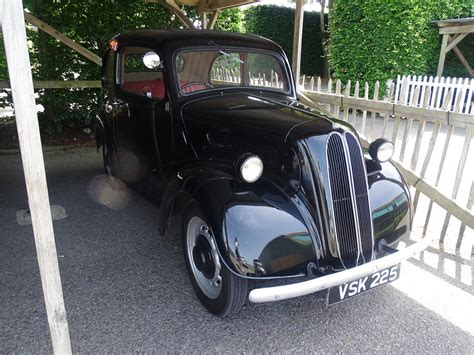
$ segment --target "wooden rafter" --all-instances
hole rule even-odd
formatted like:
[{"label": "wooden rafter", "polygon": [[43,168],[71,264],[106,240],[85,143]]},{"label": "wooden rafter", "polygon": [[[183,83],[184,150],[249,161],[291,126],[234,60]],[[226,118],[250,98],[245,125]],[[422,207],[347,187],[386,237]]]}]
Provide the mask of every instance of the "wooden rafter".
[{"label": "wooden rafter", "polygon": [[217,10],[213,11],[211,18],[209,21],[207,29],[214,29],[214,27],[217,21],[220,11],[221,10]]},{"label": "wooden rafter", "polygon": [[70,38],[66,36],[44,22],[34,16],[30,13],[24,11],[24,16],[26,21],[41,30],[53,37],[62,43],[66,45],[80,54],[100,66],[102,65],[102,59],[98,56],[84,47],[79,44]]},{"label": "wooden rafter", "polygon": [[198,13],[207,12],[211,12],[216,10],[220,10],[233,7],[236,7],[256,2],[259,0],[205,0],[201,0],[197,6]]}]

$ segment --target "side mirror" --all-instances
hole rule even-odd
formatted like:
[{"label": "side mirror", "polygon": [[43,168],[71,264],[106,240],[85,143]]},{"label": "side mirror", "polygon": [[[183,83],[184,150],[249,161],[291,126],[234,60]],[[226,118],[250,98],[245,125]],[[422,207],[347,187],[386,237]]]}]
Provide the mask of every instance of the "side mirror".
[{"label": "side mirror", "polygon": [[160,67],[161,65],[161,63],[159,55],[155,52],[148,52],[144,54],[143,58],[143,62],[146,67],[150,69],[155,69]]}]

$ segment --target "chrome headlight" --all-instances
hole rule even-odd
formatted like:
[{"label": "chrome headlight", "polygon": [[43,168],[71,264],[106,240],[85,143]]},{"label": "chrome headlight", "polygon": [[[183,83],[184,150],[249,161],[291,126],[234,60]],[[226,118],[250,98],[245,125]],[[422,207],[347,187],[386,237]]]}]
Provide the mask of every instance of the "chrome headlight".
[{"label": "chrome headlight", "polygon": [[256,181],[261,177],[263,170],[263,163],[261,159],[257,156],[249,153],[250,154],[246,154],[240,158],[237,166],[240,177],[243,181],[248,183],[252,183]]},{"label": "chrome headlight", "polygon": [[380,162],[385,162],[389,160],[393,156],[394,152],[394,144],[386,139],[380,138],[372,142],[369,147],[368,151],[370,155],[375,161]]}]

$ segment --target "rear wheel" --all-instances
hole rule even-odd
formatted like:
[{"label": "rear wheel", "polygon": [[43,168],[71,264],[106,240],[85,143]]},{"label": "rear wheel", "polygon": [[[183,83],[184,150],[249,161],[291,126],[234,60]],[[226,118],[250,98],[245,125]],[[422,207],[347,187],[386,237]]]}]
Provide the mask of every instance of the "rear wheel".
[{"label": "rear wheel", "polygon": [[216,244],[210,228],[202,214],[193,204],[185,210],[183,217],[182,234],[182,238],[184,253],[189,274],[193,287],[199,299],[209,312],[224,317],[239,312],[245,302],[247,295],[247,280],[241,278],[233,274],[222,264],[218,253]]},{"label": "rear wheel", "polygon": [[116,155],[114,149],[107,143],[109,142],[104,142],[103,147],[102,145],[103,161],[105,174],[109,176],[115,176],[116,174],[116,166],[117,160]]}]

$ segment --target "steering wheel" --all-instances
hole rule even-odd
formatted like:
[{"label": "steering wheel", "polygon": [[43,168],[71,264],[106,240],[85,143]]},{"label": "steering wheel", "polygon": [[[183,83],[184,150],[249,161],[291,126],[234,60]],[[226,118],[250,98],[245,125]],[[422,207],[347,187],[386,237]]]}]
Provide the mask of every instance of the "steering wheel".
[{"label": "steering wheel", "polygon": [[213,88],[214,86],[209,83],[201,82],[197,81],[193,81],[182,85],[181,88],[181,90],[186,92],[190,92],[198,90],[203,90],[200,88],[198,89],[186,90],[184,89],[188,89],[192,87],[193,86],[202,86],[205,88]]}]

